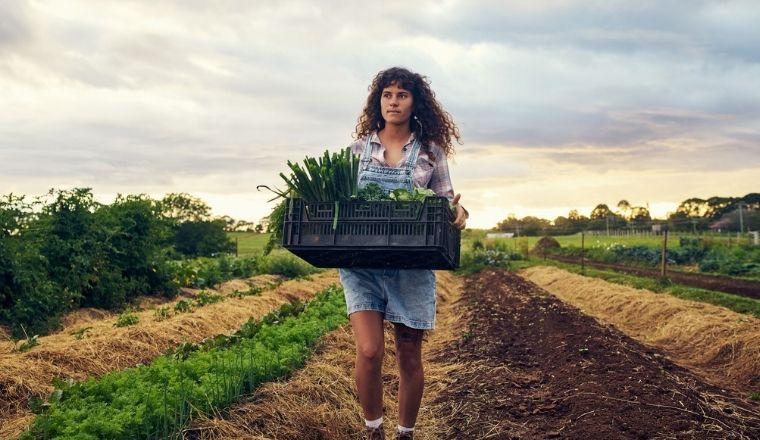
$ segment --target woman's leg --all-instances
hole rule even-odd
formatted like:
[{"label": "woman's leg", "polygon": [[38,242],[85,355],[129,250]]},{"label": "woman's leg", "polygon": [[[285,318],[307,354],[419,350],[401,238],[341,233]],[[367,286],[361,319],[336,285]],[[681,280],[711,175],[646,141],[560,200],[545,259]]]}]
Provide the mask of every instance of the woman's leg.
[{"label": "woman's leg", "polygon": [[422,397],[424,385],[424,376],[421,355],[421,350],[424,331],[408,327],[402,324],[395,324],[395,334],[396,356],[400,374],[398,399],[399,403],[399,425],[413,429],[415,425]]},{"label": "woman's leg", "polygon": [[355,378],[360,402],[364,413],[364,418],[368,420],[376,420],[382,416],[382,379],[381,370],[384,351],[383,317],[380,312],[372,311],[358,311],[351,314],[350,318],[356,342]]}]

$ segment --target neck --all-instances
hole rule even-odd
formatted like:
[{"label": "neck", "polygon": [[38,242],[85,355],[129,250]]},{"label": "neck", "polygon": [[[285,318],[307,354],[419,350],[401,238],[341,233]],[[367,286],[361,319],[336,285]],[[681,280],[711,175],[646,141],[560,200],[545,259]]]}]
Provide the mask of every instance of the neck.
[{"label": "neck", "polygon": [[408,124],[400,125],[395,125],[387,124],[384,128],[377,133],[383,137],[383,138],[389,141],[393,141],[406,142],[411,135],[411,131]]}]

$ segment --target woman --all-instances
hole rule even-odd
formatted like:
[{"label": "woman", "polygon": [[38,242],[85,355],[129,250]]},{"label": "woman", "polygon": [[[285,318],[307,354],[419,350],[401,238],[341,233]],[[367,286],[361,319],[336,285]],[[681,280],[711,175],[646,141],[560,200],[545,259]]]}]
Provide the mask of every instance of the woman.
[{"label": "woman", "polygon": [[[366,269],[340,269],[340,275],[346,297],[348,311],[356,342],[355,379],[367,429],[367,439],[385,439],[383,428],[381,366],[384,353],[383,320],[391,321],[395,327],[396,358],[399,370],[399,420],[396,439],[411,439],[422,397],[424,380],[421,352],[424,331],[434,328],[436,300],[435,295],[435,274],[430,270]],[[455,226],[463,230],[468,213],[458,202],[461,195],[454,193],[448,172],[447,157],[453,154],[452,137],[460,142],[459,132],[450,115],[441,108],[425,77],[403,68],[394,67],[377,74],[372,83],[365,107],[356,127],[357,141],[352,144],[353,153],[362,155],[359,176],[359,188],[373,181],[387,191],[399,188],[428,187],[438,195],[447,197],[456,208]]]}]

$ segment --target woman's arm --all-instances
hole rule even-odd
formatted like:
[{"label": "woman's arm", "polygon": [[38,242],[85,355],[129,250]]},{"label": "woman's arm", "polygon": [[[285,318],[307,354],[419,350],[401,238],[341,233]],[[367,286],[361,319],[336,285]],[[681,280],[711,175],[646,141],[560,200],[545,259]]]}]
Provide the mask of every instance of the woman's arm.
[{"label": "woman's arm", "polygon": [[453,223],[459,230],[464,229],[469,214],[465,208],[458,203],[462,194],[455,194],[452,186],[447,160],[444,151],[439,147],[435,146],[432,150],[435,160],[433,171],[428,186],[431,189],[438,195],[447,198],[456,208],[456,217]]}]

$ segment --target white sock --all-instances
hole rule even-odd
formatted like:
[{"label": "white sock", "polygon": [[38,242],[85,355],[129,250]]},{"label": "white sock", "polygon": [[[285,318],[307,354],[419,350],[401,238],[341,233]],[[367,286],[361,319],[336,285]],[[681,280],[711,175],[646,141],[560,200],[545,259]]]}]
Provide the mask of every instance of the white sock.
[{"label": "white sock", "polygon": [[369,428],[377,428],[381,426],[383,422],[383,418],[381,415],[381,417],[375,420],[369,420],[365,419],[365,423],[368,429]]},{"label": "white sock", "polygon": [[409,428],[399,425],[397,425],[398,432],[402,433],[413,432],[414,430],[414,428]]}]

